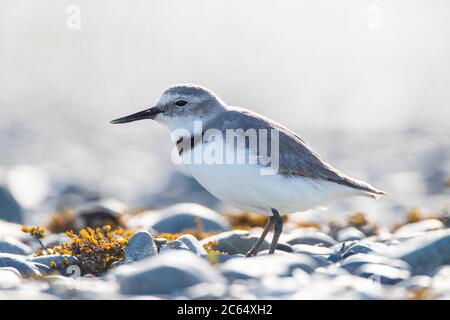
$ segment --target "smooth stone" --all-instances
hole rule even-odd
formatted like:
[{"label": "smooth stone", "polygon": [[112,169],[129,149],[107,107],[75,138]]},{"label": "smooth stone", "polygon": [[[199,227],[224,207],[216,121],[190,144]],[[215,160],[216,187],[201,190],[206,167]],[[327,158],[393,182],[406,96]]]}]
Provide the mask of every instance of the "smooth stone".
[{"label": "smooth stone", "polygon": [[417,222],[404,225],[399,228],[395,231],[394,236],[398,238],[409,237],[415,236],[427,232],[440,229],[444,229],[445,227],[444,223],[439,220],[435,219],[428,219],[422,220]]},{"label": "smooth stone", "polygon": [[286,236],[285,241],[286,242],[291,245],[299,244],[320,245],[325,247],[329,247],[337,243],[332,237],[324,233],[315,231],[305,230],[298,230],[291,234]]},{"label": "smooth stone", "polygon": [[415,290],[420,289],[427,288],[431,287],[432,283],[432,278],[427,276],[421,275],[417,276],[413,276],[399,283],[398,286],[402,287],[408,290]]},{"label": "smooth stone", "polygon": [[215,254],[211,257],[212,256],[208,256],[208,260],[212,261],[213,262],[218,263],[220,264],[232,259],[245,257],[245,255],[243,254],[236,254],[232,255],[221,253],[217,254]]},{"label": "smooth stone", "polygon": [[388,265],[400,269],[406,270],[410,270],[410,266],[408,264],[401,260],[375,255],[357,253],[359,254],[352,255],[346,258],[340,262],[341,267],[346,270],[352,273],[357,269],[363,265],[368,264],[379,264]]},{"label": "smooth stone", "polygon": [[163,246],[167,245],[168,241],[166,238],[161,238],[155,237],[157,238],[154,238],[155,243],[157,247],[158,251],[159,252]]},{"label": "smooth stone", "polygon": [[75,216],[74,223],[76,228],[79,229],[85,228],[88,226],[93,228],[97,227],[101,227],[107,224],[114,226],[119,224],[119,218],[126,210],[126,206],[121,202],[117,200],[111,199],[103,199],[82,205],[75,209],[74,218]]},{"label": "smooth stone", "polygon": [[300,269],[308,273],[312,273],[317,266],[316,260],[306,255],[300,254],[292,254],[283,252],[282,254],[266,255],[261,255],[245,258],[237,258],[229,260],[219,266],[221,273],[230,281],[252,279],[263,279],[267,277],[287,277],[292,276],[294,269]]},{"label": "smooth stone", "polygon": [[343,256],[344,259],[352,255],[360,253],[366,254],[381,253],[387,249],[387,246],[383,244],[378,242],[372,242],[374,243],[369,242],[359,241],[358,242],[346,248],[342,256]]},{"label": "smooth stone", "polygon": [[32,253],[33,252],[30,246],[29,246],[14,238],[5,236],[7,237],[4,237],[0,238],[0,253],[7,253],[23,255],[27,255]]},{"label": "smooth stone", "polygon": [[410,239],[398,245],[390,247],[386,254],[389,257],[402,260],[408,263],[412,267],[413,275],[418,275],[423,274],[428,275],[433,273],[439,266],[450,264],[450,230],[440,230],[438,231],[430,232],[429,234]]},{"label": "smooth stone", "polygon": [[218,213],[208,208],[198,204],[192,203],[180,203],[162,210],[157,219],[153,223],[151,227],[158,232],[169,233],[178,233],[188,229],[196,229],[200,223],[203,231],[209,232],[212,231],[226,231],[230,229],[230,225],[228,221]]},{"label": "smooth stone", "polygon": [[[232,231],[224,232],[204,239],[199,242],[202,246],[210,242],[217,242],[217,246],[213,249],[230,254],[245,254],[251,249],[258,239],[258,236],[250,236],[248,231],[240,230],[234,230]],[[269,249],[270,243],[266,240],[264,240],[261,245],[261,250]]]},{"label": "smooth stone", "polygon": [[182,236],[171,242],[169,242],[166,246],[162,247],[161,252],[164,252],[170,250],[187,250],[192,252],[196,254],[196,255],[203,256],[207,254],[206,250],[204,248],[197,239],[193,236],[189,234],[186,234]]},{"label": "smooth stone", "polygon": [[23,256],[5,253],[0,253],[0,267],[10,267],[14,268],[18,270],[22,276],[29,277],[40,277],[41,274],[38,268],[32,263],[25,260]]},{"label": "smooth stone", "polygon": [[35,290],[31,291],[27,289],[20,289],[18,290],[0,290],[0,300],[55,300],[59,299],[57,296],[51,295],[38,290]]},{"label": "smooth stone", "polygon": [[155,255],[158,253],[156,244],[153,237],[149,232],[145,231],[138,231],[129,238],[127,246],[125,248],[125,255],[124,259],[125,263],[138,261]]},{"label": "smooth stone", "polygon": [[293,252],[293,250],[292,246],[286,243],[280,242],[278,244],[277,242],[276,250],[278,250],[291,253]]},{"label": "smooth stone", "polygon": [[[297,244],[293,246],[294,252],[304,254],[310,255],[321,267],[326,266],[332,263],[335,259],[337,260],[335,251],[329,248],[304,244]],[[339,258],[340,260],[340,255]]]},{"label": "smooth stone", "polygon": [[37,262],[33,263],[35,267],[37,267],[39,271],[40,271],[42,275],[47,275],[53,272],[54,270],[54,269],[46,265],[41,263],[35,263]]},{"label": "smooth stone", "polygon": [[[54,255],[49,255],[33,257],[27,260],[35,264],[40,264],[50,268],[51,271],[56,270],[60,272],[64,275],[71,275],[72,273],[68,271],[78,264],[78,259],[75,257],[70,255],[66,255],[52,254]],[[51,266],[52,262],[56,263],[56,267]],[[67,264],[63,262],[67,259]]]},{"label": "smooth stone", "polygon": [[433,276],[431,281],[432,281],[431,285],[433,289],[443,292],[450,293],[450,265],[446,265],[438,269]]},{"label": "smooth stone", "polygon": [[109,281],[105,281],[98,278],[85,277],[71,278],[59,276],[48,276],[43,279],[49,283],[49,288],[45,292],[53,294],[63,299],[80,299],[84,300],[105,299],[117,299],[118,286],[116,283]]},{"label": "smooth stone", "polygon": [[3,220],[0,219],[0,235],[4,236],[5,237],[11,237],[16,239],[20,239],[24,237],[25,234],[21,231],[22,225],[16,223],[10,222]]},{"label": "smooth stone", "polygon": [[411,274],[408,270],[404,270],[393,267],[388,265],[380,264],[364,264],[357,269],[354,273],[355,274],[362,277],[371,279],[376,283],[391,285],[398,283],[409,278]]},{"label": "smooth stone", "polygon": [[3,186],[0,186],[0,220],[5,220],[10,222],[21,223],[23,222],[23,210],[21,206],[8,189]]},{"label": "smooth stone", "polygon": [[201,283],[190,287],[183,291],[183,296],[185,296],[189,299],[194,300],[215,300],[223,298],[226,293],[227,289],[226,285],[219,283],[212,283],[214,284],[206,283]]},{"label": "smooth stone", "polygon": [[133,264],[119,266],[114,271],[110,272],[110,276],[115,277],[120,285],[120,290],[123,294],[130,295],[174,294],[189,287],[203,283],[225,283],[224,278],[208,262],[189,251],[179,250],[173,250],[158,255],[154,257],[137,262]]},{"label": "smooth stone", "polygon": [[336,253],[335,251],[329,248],[325,247],[311,245],[305,244],[297,244],[292,247],[294,252],[297,253],[302,253],[311,255],[315,255],[328,256]]},{"label": "smooth stone", "polygon": [[342,242],[356,240],[360,240],[366,238],[365,234],[361,231],[358,229],[354,227],[347,227],[349,228],[342,229],[338,232],[337,237],[338,242]]},{"label": "smooth stone", "polygon": [[21,282],[21,276],[20,272],[16,269],[12,267],[0,267],[0,290],[7,289],[11,289],[19,286]]}]

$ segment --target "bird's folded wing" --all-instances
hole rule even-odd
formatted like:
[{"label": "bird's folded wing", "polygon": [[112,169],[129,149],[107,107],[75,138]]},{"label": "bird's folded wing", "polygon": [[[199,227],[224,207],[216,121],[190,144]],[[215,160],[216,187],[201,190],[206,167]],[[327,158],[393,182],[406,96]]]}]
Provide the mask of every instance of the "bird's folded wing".
[{"label": "bird's folded wing", "polygon": [[244,130],[253,129],[257,130],[264,129],[269,131],[275,128],[279,133],[278,149],[279,157],[278,168],[278,173],[287,176],[300,176],[333,182],[366,192],[370,194],[381,195],[385,193],[362,181],[354,179],[346,175],[334,168],[320,157],[307,143],[291,130],[272,120],[246,109],[234,107],[233,106],[222,121],[222,129],[233,127],[239,124],[238,127]]}]

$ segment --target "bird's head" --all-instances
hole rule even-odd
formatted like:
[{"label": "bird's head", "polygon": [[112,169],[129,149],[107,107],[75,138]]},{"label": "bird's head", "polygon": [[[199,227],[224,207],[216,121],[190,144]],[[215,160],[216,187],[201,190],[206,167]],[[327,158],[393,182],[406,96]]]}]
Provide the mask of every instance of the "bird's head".
[{"label": "bird's head", "polygon": [[191,84],[177,84],[166,89],[158,100],[155,106],[133,114],[113,120],[111,123],[115,124],[126,123],[139,120],[151,119],[166,125],[171,131],[179,128],[185,127],[195,121],[205,121],[214,116],[225,108],[225,104],[215,93],[208,89],[199,85]]}]

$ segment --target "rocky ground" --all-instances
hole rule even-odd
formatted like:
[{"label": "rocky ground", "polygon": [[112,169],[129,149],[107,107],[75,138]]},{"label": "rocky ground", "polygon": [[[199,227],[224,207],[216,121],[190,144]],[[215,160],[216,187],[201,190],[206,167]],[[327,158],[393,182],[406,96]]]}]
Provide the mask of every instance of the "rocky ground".
[{"label": "rocky ground", "polygon": [[46,229],[23,229],[20,224],[0,220],[0,299],[7,299],[427,299],[450,299],[450,214],[445,211],[432,215],[413,210],[405,214],[404,223],[389,227],[381,227],[371,222],[361,213],[349,214],[345,222],[329,221],[325,223],[286,220],[279,248],[274,255],[267,255],[268,241],[263,246],[264,250],[254,257],[246,258],[244,254],[256,240],[265,222],[264,218],[247,214],[220,214],[200,205],[185,203],[154,211],[122,211],[119,205],[99,201],[74,210],[56,214],[42,224]]}]

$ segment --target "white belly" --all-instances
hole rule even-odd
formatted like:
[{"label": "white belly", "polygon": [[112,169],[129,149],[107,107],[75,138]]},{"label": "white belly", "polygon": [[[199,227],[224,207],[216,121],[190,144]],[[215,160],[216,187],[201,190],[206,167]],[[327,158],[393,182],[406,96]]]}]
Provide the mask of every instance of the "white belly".
[{"label": "white belly", "polygon": [[276,174],[272,175],[261,175],[260,167],[256,165],[242,164],[187,164],[189,171],[196,180],[211,193],[221,200],[239,209],[255,213],[271,215],[271,209],[275,208],[282,214],[292,213],[322,206],[337,199],[351,194],[350,188],[334,183],[302,177],[289,177]]}]

